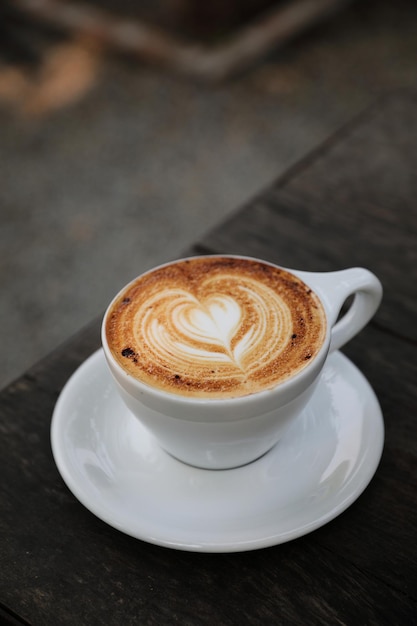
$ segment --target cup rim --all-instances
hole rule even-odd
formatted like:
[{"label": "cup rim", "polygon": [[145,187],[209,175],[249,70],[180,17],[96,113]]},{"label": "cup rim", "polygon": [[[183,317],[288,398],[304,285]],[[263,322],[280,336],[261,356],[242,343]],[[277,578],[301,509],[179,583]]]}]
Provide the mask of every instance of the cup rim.
[{"label": "cup rim", "polygon": [[[178,258],[155,266],[138,275],[122,287],[111,300],[105,311],[101,326],[101,341],[106,359],[111,369],[115,369],[120,377],[131,387],[141,393],[153,397],[157,400],[169,402],[177,405],[221,407],[236,405],[242,402],[246,404],[257,403],[265,399],[270,399],[272,395],[278,395],[288,396],[288,402],[298,396],[303,389],[307,388],[320,372],[329,351],[330,341],[330,327],[327,310],[321,296],[303,279],[298,276],[297,271],[256,257],[232,254],[203,254]],[[137,279],[154,271],[176,263],[199,258],[233,258],[259,262],[288,272],[294,275],[304,284],[311,288],[321,304],[326,318],[325,336],[321,347],[311,360],[300,370],[272,387],[248,394],[231,397],[219,398],[185,396],[154,387],[140,380],[127,372],[115,358],[108,344],[106,333],[106,324],[109,313],[114,303]],[[297,388],[305,378],[308,383],[301,389]]]}]

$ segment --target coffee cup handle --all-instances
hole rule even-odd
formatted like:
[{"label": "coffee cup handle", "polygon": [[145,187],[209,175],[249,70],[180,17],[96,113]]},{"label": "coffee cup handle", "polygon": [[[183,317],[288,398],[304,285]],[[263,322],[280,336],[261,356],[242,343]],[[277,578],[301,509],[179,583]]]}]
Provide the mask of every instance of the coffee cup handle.
[{"label": "coffee cup handle", "polygon": [[[323,273],[292,271],[301,279],[319,296],[325,308],[331,329],[330,352],[339,349],[356,335],[369,321],[377,310],[382,298],[382,286],[378,278],[369,270],[362,268],[352,268],[339,271]],[[338,319],[343,305],[350,296],[353,296],[353,300],[348,310]]]}]

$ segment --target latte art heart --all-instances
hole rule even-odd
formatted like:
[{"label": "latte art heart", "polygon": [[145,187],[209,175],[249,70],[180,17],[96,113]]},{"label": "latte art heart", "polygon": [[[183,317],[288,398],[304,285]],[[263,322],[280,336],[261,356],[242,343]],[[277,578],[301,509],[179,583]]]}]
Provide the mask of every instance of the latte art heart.
[{"label": "latte art heart", "polygon": [[215,344],[223,348],[226,354],[230,354],[231,341],[238,328],[241,318],[241,311],[237,302],[228,296],[218,295],[201,304],[193,299],[190,303],[173,311],[173,323],[181,336],[189,339],[187,344],[178,343],[177,348],[187,352],[191,349],[196,353],[196,347],[192,348],[192,344]]},{"label": "latte art heart", "polygon": [[324,315],[319,300],[299,279],[278,268],[247,259],[234,259],[233,264],[228,257],[207,257],[193,259],[160,268],[141,277],[126,290],[114,305],[107,326],[107,334],[112,351],[126,370],[144,382],[175,393],[204,397],[224,397],[243,395],[271,387],[303,367],[319,349],[325,333]]},{"label": "latte art heart", "polygon": [[[281,298],[268,288],[248,280],[235,287],[235,299],[227,294],[222,294],[222,280],[216,279],[216,288],[220,292],[200,302],[188,292],[172,290],[165,290],[147,302],[145,312],[140,309],[136,312],[134,326],[135,343],[139,345],[144,342],[156,361],[163,361],[179,374],[200,367],[204,368],[208,363],[217,369],[216,379],[223,375],[229,376],[234,369],[236,375],[246,375],[258,365],[262,354],[269,359],[274,358],[282,347],[277,339],[280,335],[288,336],[292,329],[290,312]],[[211,280],[207,279],[204,286],[207,290],[212,290]],[[254,291],[255,286],[259,292]]]}]

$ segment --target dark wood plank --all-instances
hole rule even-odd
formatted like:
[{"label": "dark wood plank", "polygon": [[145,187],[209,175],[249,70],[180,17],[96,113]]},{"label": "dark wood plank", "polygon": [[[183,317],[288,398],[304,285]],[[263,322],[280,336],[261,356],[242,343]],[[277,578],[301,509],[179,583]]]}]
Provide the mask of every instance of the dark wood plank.
[{"label": "dark wood plank", "polygon": [[0,624],[7,626],[30,626],[29,622],[22,619],[14,613],[14,611],[8,609],[7,607],[0,605]]},{"label": "dark wood plank", "polygon": [[384,301],[375,320],[398,333],[417,341],[417,184],[417,97],[412,94],[406,97],[399,95],[387,99],[383,106],[377,106],[326,144],[238,213],[201,240],[196,250],[244,254],[261,257],[285,266],[315,271],[328,271],[354,265],[362,265],[374,271],[382,281],[385,290]]},{"label": "dark wood plank", "polygon": [[350,345],[350,353],[374,385],[385,413],[387,440],[383,461],[372,483],[351,509],[319,531],[291,543],[254,553],[225,555],[188,554],[155,547],[125,536],[104,524],[83,508],[67,489],[54,466],[49,443],[50,420],[60,383],[51,373],[58,365],[66,376],[97,343],[96,332],[87,331],[59,350],[2,393],[0,398],[1,414],[0,464],[2,479],[0,509],[0,534],[7,538],[1,554],[0,582],[3,602],[24,618],[36,624],[54,624],[58,613],[61,624],[173,623],[173,616],[181,624],[224,624],[272,622],[279,617],[282,623],[337,623],[398,624],[411,623],[416,614],[417,590],[410,582],[416,578],[417,515],[414,500],[417,479],[409,470],[416,464],[415,439],[416,435],[415,416],[417,406],[416,371],[413,347],[370,327]]},{"label": "dark wood plank", "polygon": [[[413,345],[369,326],[363,333],[346,346],[344,351],[366,376],[372,385],[379,399],[384,416],[385,430],[385,446],[380,465],[372,482],[364,494],[346,513],[333,523],[331,534],[325,529],[320,531],[325,539],[325,547],[340,554],[341,558],[352,560],[361,571],[373,572],[377,578],[402,591],[405,595],[417,600],[417,511],[414,503],[417,490],[417,450],[415,443],[417,436],[417,423],[414,417],[417,411],[417,393],[415,385],[417,378],[417,363]],[[401,362],[396,362],[398,356]]]}]

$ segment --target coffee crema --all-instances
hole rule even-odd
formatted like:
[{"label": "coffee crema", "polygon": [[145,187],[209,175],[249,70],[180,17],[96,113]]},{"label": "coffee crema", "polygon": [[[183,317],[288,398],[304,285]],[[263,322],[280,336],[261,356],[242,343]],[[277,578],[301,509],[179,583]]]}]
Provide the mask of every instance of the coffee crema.
[{"label": "coffee crema", "polygon": [[112,354],[126,372],[144,383],[161,390],[187,397],[222,399],[247,395],[272,388],[305,368],[321,348],[326,334],[326,317],[321,302],[314,292],[297,277],[283,269],[252,259],[222,256],[191,258],[166,265],[144,274],[127,286],[112,304],[106,319],[106,336]]}]

